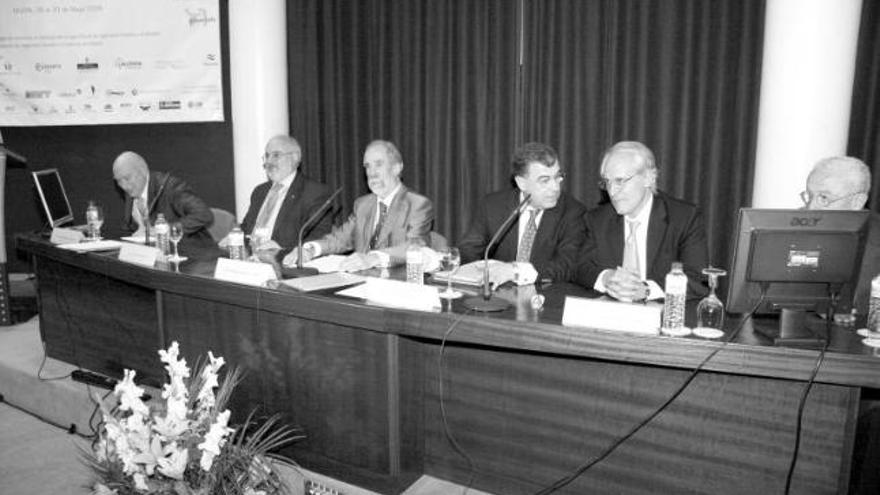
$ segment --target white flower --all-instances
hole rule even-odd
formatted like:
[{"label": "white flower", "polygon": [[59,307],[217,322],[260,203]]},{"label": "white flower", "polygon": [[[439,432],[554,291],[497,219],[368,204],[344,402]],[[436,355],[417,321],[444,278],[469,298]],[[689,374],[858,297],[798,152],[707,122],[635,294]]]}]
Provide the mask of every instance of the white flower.
[{"label": "white flower", "polygon": [[215,357],[211,351],[208,352],[209,362],[204,368],[202,374],[203,384],[197,396],[199,403],[199,409],[203,411],[211,409],[215,403],[214,388],[219,386],[217,374],[225,363],[223,357]]},{"label": "white flower", "polygon": [[146,491],[150,488],[147,485],[145,477],[143,473],[136,473],[132,476],[135,483],[135,487],[139,490]]},{"label": "white flower", "polygon": [[173,479],[182,480],[188,460],[188,450],[185,448],[178,448],[173,444],[165,447],[164,452],[164,456],[158,459],[159,468],[159,472]]},{"label": "white flower", "polygon": [[119,398],[120,403],[119,408],[124,411],[130,411],[136,414],[146,415],[149,414],[149,409],[140,398],[144,395],[144,389],[138,386],[134,383],[134,379],[136,372],[132,370],[125,370],[123,380],[116,385],[114,392]]},{"label": "white flower", "polygon": [[174,341],[167,351],[161,350],[158,351],[160,356],[161,361],[166,363],[166,368],[171,378],[172,384],[177,379],[181,379],[190,376],[190,371],[186,363],[185,359],[178,360],[179,350],[178,343]]},{"label": "white flower", "polygon": [[93,488],[92,495],[117,495],[118,491],[115,489],[111,489],[105,485],[99,482],[96,482]]},{"label": "white flower", "polygon": [[198,449],[202,451],[202,455],[200,461],[201,468],[205,471],[209,471],[213,463],[213,458],[220,454],[220,450],[229,434],[231,434],[234,430],[226,426],[231,413],[228,409],[217,415],[216,421],[211,426],[202,443],[198,444]]}]

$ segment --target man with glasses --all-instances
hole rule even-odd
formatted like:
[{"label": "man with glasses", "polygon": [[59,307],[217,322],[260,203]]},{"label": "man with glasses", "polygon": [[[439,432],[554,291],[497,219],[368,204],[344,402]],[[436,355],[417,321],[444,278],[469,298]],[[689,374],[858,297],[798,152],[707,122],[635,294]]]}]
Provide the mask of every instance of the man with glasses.
[{"label": "man with glasses", "polygon": [[512,177],[515,188],[493,192],[484,197],[475,210],[469,229],[459,244],[462,262],[466,263],[483,259],[485,249],[496,231],[517,207],[528,195],[528,200],[521,209],[518,219],[500,237],[489,252],[489,258],[507,263],[492,268],[491,279],[497,284],[515,278],[518,283],[529,283],[536,280],[565,282],[571,280],[585,237],[583,219],[586,209],[581,203],[562,191],[563,174],[556,151],[548,145],[540,143],[526,143],[515,151],[512,162]]},{"label": "man with glasses", "polygon": [[707,239],[702,217],[696,206],[664,194],[656,189],[657,167],[653,152],[641,142],[623,141],[614,145],[605,152],[600,169],[600,187],[606,191],[611,201],[588,212],[586,218],[587,239],[584,256],[577,270],[576,282],[624,301],[637,301],[663,294],[658,282],[662,284],[673,261],[681,261],[688,278],[688,298],[702,297],[707,292],[701,273],[708,263]]},{"label": "man with glasses", "polygon": [[[331,193],[328,187],[307,177],[299,171],[302,155],[301,147],[295,138],[285,135],[279,135],[270,139],[266,145],[262,165],[268,180],[256,187],[252,193],[249,208],[241,225],[243,232],[250,236],[250,245],[253,250],[267,252],[278,249],[280,257],[285,255],[298,244],[299,231],[308,218],[327,200]],[[317,238],[329,232],[332,226],[333,208],[329,208],[304,234],[304,239]]]},{"label": "man with glasses", "polygon": [[[871,185],[871,173],[867,165],[857,158],[836,156],[825,158],[816,163],[808,176],[805,191],[801,192],[801,199],[808,210],[862,210],[866,204]],[[853,305],[862,315],[867,312],[872,277],[880,273],[880,219],[877,214],[872,214],[867,243],[864,254],[859,279],[854,296]]]},{"label": "man with glasses", "polygon": [[[340,269],[344,271],[357,271],[379,266],[391,266],[404,263],[408,242],[417,242],[427,246],[434,217],[432,201],[408,189],[402,182],[400,176],[404,168],[401,153],[392,142],[377,139],[368,145],[364,154],[363,167],[371,193],[355,199],[352,213],[345,222],[320,239],[304,244],[302,261],[306,262],[321,255],[351,253],[341,264]],[[295,266],[298,254],[296,249],[283,259],[284,266]]]}]

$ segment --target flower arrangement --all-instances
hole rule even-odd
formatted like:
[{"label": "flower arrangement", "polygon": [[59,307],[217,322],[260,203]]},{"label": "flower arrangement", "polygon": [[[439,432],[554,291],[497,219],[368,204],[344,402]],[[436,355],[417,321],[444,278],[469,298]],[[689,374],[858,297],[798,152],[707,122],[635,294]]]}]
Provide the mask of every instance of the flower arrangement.
[{"label": "flower arrangement", "polygon": [[235,367],[219,382],[219,372],[225,363],[222,357],[215,357],[209,351],[207,362],[198,363],[193,377],[185,360],[180,358],[177,341],[166,350],[160,350],[159,354],[169,377],[169,382],[163,386],[161,396],[165,401],[143,402],[144,389],[134,384],[135,372],[128,369],[112,393],[119,403],[111,409],[98,398],[104,420],[92,449],[84,453],[85,460],[96,473],[93,495],[159,494],[164,495],[269,495],[288,492],[273,463],[293,465],[290,460],[271,452],[299,438],[293,428],[278,425],[278,416],[273,416],[257,428],[252,421],[253,413],[249,415],[244,425],[236,429],[229,426],[230,411],[225,407],[233,389],[241,381],[241,375]]}]

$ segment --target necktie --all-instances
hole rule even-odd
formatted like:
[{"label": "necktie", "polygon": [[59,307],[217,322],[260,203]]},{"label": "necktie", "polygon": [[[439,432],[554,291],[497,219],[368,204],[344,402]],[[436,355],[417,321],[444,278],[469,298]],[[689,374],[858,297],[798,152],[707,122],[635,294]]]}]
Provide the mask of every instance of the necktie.
[{"label": "necktie", "polygon": [[626,220],[629,230],[626,240],[623,259],[623,268],[636,274],[641,276],[637,240],[637,230],[639,225],[639,221],[632,221]]},{"label": "necktie", "polygon": [[518,262],[530,262],[530,256],[537,230],[536,220],[537,210],[532,209],[529,210],[530,216],[526,228],[519,245],[516,260]]},{"label": "necktie", "polygon": [[134,200],[134,205],[137,211],[140,218],[139,221],[142,226],[148,227],[149,221],[149,214],[148,214],[145,201],[143,197],[139,197]]},{"label": "necktie", "polygon": [[262,208],[255,223],[254,230],[265,228],[268,226],[271,216],[274,211],[279,198],[281,189],[283,188],[283,184],[279,183],[275,183],[270,190],[265,200]]},{"label": "necktie", "polygon": [[387,215],[387,210],[388,208],[386,204],[382,202],[379,202],[380,215],[373,234],[370,241],[370,249],[372,250],[376,249],[379,243],[379,235],[380,233]]}]

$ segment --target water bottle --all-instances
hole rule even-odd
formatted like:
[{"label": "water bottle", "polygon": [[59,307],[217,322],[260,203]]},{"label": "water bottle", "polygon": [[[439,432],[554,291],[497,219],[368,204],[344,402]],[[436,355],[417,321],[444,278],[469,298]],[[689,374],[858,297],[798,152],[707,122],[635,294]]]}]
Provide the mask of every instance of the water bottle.
[{"label": "water bottle", "polygon": [[665,296],[663,312],[662,331],[667,334],[674,335],[686,335],[688,331],[684,324],[687,284],[688,281],[681,262],[673,262],[670,272],[666,275],[665,282]]},{"label": "water bottle", "polygon": [[406,282],[415,283],[421,285],[424,283],[423,270],[424,260],[422,250],[422,244],[417,242],[412,242],[408,244],[406,252]]},{"label": "water bottle", "polygon": [[88,238],[97,240],[100,234],[99,231],[100,227],[99,218],[99,212],[97,206],[94,201],[89,201],[86,211],[86,221],[88,232]]},{"label": "water bottle", "polygon": [[162,213],[158,213],[154,226],[154,230],[156,238],[156,246],[164,256],[169,253],[169,225]]},{"label": "water bottle", "polygon": [[872,279],[868,314],[866,327],[869,331],[876,332],[880,331],[880,273]]},{"label": "water bottle", "polygon": [[229,233],[227,241],[228,257],[234,260],[245,260],[244,234],[240,227],[236,226]]}]

